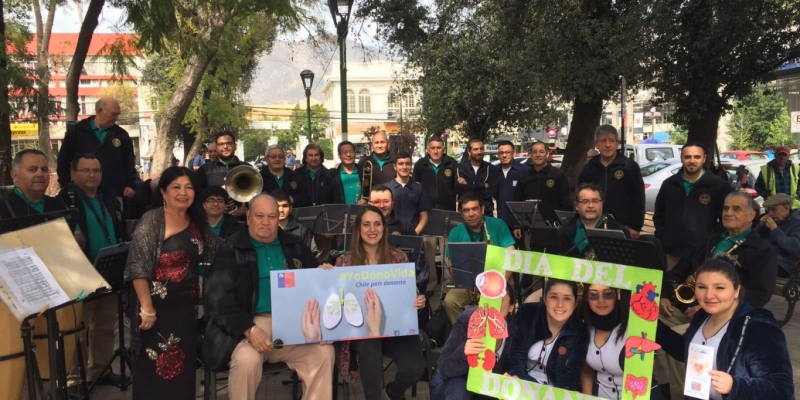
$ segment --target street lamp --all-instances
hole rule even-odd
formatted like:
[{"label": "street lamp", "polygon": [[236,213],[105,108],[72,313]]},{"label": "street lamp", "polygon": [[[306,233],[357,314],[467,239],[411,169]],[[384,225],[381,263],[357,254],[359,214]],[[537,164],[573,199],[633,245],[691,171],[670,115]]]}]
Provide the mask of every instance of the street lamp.
[{"label": "street lamp", "polygon": [[348,132],[347,119],[347,99],[346,76],[347,69],[346,66],[346,39],[348,32],[348,28],[349,20],[353,3],[353,0],[329,0],[328,3],[333,20],[337,30],[337,35],[340,51],[340,71],[341,93],[341,117],[342,141],[346,141]]},{"label": "street lamp", "polygon": [[652,136],[650,137],[654,137],[656,128],[655,126],[656,124],[656,118],[662,116],[661,112],[656,111],[656,107],[652,107],[650,111],[646,112],[645,112],[644,116],[648,118],[651,118],[652,126]]},{"label": "street lamp", "polygon": [[312,139],[311,114],[310,98],[311,94],[311,90],[313,83],[314,77],[314,73],[309,70],[303,70],[300,74],[304,89],[305,89],[305,94],[307,101],[307,129],[308,143],[311,143]]}]

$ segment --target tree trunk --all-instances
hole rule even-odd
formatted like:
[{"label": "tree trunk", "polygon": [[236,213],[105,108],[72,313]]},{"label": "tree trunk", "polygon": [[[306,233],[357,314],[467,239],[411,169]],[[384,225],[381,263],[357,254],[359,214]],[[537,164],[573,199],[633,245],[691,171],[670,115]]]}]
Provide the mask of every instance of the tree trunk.
[{"label": "tree trunk", "polygon": [[181,131],[181,123],[191,104],[206,69],[218,50],[218,45],[201,55],[195,55],[191,56],[169,103],[163,113],[162,120],[158,127],[158,134],[156,138],[154,157],[151,170],[151,179],[159,176],[161,172],[170,166],[174,145]]},{"label": "tree trunk", "polygon": [[573,117],[570,124],[569,135],[564,157],[561,168],[566,174],[570,183],[571,187],[575,188],[578,183],[578,177],[582,168],[586,162],[586,154],[589,149],[594,148],[594,132],[599,124],[603,108],[603,99],[598,99],[585,102],[578,100],[575,101],[573,107]]},{"label": "tree trunk", "polygon": [[46,22],[42,22],[41,6],[39,0],[31,0],[34,10],[34,15],[37,33],[37,87],[38,91],[37,100],[38,144],[39,149],[45,154],[51,166],[55,166],[55,160],[50,143],[49,117],[50,113],[49,91],[48,86],[50,78],[49,53],[49,44],[56,8],[57,0],[50,0],[47,4],[47,9],[48,13]]},{"label": "tree trunk", "polygon": [[82,23],[76,46],[66,77],[66,121],[76,121],[79,114],[78,90],[81,73],[86,59],[93,34],[98,24],[98,20],[106,0],[91,0],[86,14]]},{"label": "tree trunk", "polygon": [[[703,147],[708,155],[713,155],[716,148],[717,137],[719,120],[722,114],[721,108],[716,108],[710,105],[702,116],[695,117],[688,122],[688,134],[687,143],[694,141],[699,142]],[[717,158],[708,156],[706,166],[708,167]]]},{"label": "tree trunk", "polygon": [[[8,84],[7,59],[6,46],[0,46],[0,186],[12,185],[10,174],[12,157],[10,121],[10,105],[8,99]],[[6,43],[3,0],[0,0],[0,43]]]}]

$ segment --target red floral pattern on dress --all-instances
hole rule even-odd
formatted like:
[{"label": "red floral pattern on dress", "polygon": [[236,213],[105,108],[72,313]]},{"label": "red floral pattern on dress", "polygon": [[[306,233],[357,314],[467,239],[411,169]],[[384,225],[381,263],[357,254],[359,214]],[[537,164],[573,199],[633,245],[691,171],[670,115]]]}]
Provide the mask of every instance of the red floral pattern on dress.
[{"label": "red floral pattern on dress", "polygon": [[[163,352],[159,353],[151,348],[146,348],[146,352],[149,358],[156,362],[156,374],[160,377],[166,380],[170,380],[178,376],[183,372],[186,355],[184,351],[177,344],[181,339],[171,334],[169,338],[158,344],[159,349]],[[159,334],[162,338],[164,337]]]},{"label": "red floral pattern on dress", "polygon": [[175,251],[163,254],[160,255],[155,272],[155,280],[160,281],[168,281],[178,283],[182,281],[188,273],[191,260],[187,253],[181,250],[182,251]]}]

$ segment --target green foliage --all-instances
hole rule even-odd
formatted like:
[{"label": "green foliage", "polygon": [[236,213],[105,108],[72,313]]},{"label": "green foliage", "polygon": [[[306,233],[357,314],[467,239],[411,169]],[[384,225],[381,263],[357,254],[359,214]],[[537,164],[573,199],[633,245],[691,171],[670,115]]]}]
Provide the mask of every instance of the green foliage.
[{"label": "green foliage", "polygon": [[678,145],[682,145],[686,144],[688,137],[688,132],[684,126],[676,125],[668,132],[671,137],[670,143]]},{"label": "green foliage", "polygon": [[[311,118],[312,142],[319,142],[324,136],[326,130],[330,124],[330,114],[322,103],[311,106]],[[292,112],[290,131],[296,142],[301,136],[305,138],[308,134],[307,127],[307,112],[304,106],[302,109],[298,103]]]},{"label": "green foliage", "polygon": [[281,131],[277,133],[278,141],[278,145],[285,150],[291,150],[293,151],[296,147],[298,139],[295,135],[290,132]]},{"label": "green foliage", "polygon": [[138,96],[130,84],[118,82],[113,85],[102,89],[98,94],[100,97],[110,97],[115,99],[119,102],[121,114],[117,122],[120,125],[136,124],[139,120],[138,115]]},{"label": "green foliage", "polygon": [[760,150],[766,147],[791,146],[795,144],[795,140],[789,131],[790,119],[786,103],[781,94],[773,90],[760,88],[742,99],[734,103],[732,116],[728,125],[732,139],[731,148],[737,150]]},{"label": "green foliage", "polygon": [[254,160],[260,156],[264,156],[266,154],[266,150],[268,146],[268,139],[272,136],[272,132],[268,130],[258,129],[249,129],[244,131],[241,139],[244,145],[244,154],[245,160]]},{"label": "green foliage", "polygon": [[322,149],[325,156],[325,160],[333,160],[334,156],[333,139],[327,138],[321,138],[318,142]]},{"label": "green foliage", "polygon": [[26,53],[26,45],[33,37],[26,23],[29,17],[29,3],[22,1],[6,1],[2,2],[5,16],[5,45],[0,51],[0,59],[6,60],[6,68],[0,75],[0,85],[8,88],[10,96],[6,99],[0,99],[0,111],[7,113],[13,118],[17,118],[24,114],[34,105],[38,92],[35,88],[33,77],[36,71],[32,67],[35,57]]}]

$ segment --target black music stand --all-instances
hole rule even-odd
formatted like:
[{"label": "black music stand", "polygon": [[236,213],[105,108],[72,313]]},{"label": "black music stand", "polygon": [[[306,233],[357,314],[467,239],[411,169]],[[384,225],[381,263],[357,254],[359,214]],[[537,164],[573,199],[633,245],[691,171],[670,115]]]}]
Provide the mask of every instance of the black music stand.
[{"label": "black music stand", "polygon": [[322,215],[323,211],[323,206],[312,206],[308,207],[293,208],[292,211],[293,216],[298,223],[304,226],[309,230],[313,232],[318,218]]},{"label": "black music stand", "polygon": [[555,210],[555,213],[562,225],[569,219],[576,215],[578,213],[573,211],[569,211]]},{"label": "black music stand", "polygon": [[312,232],[316,234],[333,235],[341,235],[347,233],[346,219],[349,205],[336,204],[334,205],[321,206],[322,210],[315,222]]},{"label": "black music stand", "polygon": [[423,252],[423,239],[421,236],[399,235],[388,235],[388,244],[405,252],[408,257],[409,261],[415,264],[417,276],[419,276],[422,267],[420,264],[421,257]]},{"label": "black music stand", "polygon": [[514,217],[523,229],[529,229],[536,225],[537,216],[542,223],[541,214],[537,213],[539,201],[530,201],[514,202],[510,201],[506,203],[511,211]]},{"label": "black music stand", "polygon": [[661,259],[656,256],[657,250],[653,242],[594,236],[587,236],[589,244],[596,254],[597,260],[601,261],[664,271],[664,266]]},{"label": "black music stand", "polygon": [[[112,287],[111,293],[117,293],[118,325],[118,347],[114,352],[112,359],[108,362],[99,375],[101,378],[109,369],[113,374],[112,364],[118,357],[120,360],[120,383],[113,385],[120,388],[121,391],[126,391],[129,385],[126,374],[126,363],[128,368],[132,370],[132,359],[128,349],[125,346],[124,324],[125,298],[126,293],[124,281],[124,271],[128,256],[130,243],[123,243],[118,245],[104,248],[99,251],[94,264],[95,267],[101,275]],[[96,386],[97,380],[89,388],[89,392]]]},{"label": "black music stand", "polygon": [[347,210],[345,216],[346,216],[345,221],[345,232],[352,233],[354,228],[355,220],[360,212],[366,207],[366,205],[360,204],[351,204],[347,206]]},{"label": "black music stand", "polygon": [[451,263],[451,267],[453,278],[453,287],[458,288],[475,289],[475,278],[484,271],[487,247],[486,243],[481,243],[467,242],[465,243],[448,243],[448,247]]},{"label": "black music stand", "polygon": [[458,212],[438,209],[433,209],[428,212],[429,220],[421,235],[426,236],[442,236],[447,237],[452,229],[464,222],[462,215]]},{"label": "black music stand", "polygon": [[69,209],[67,210],[59,211],[22,216],[10,219],[0,220],[0,234],[23,229],[63,217],[71,216],[76,219],[78,212],[76,209]]}]

